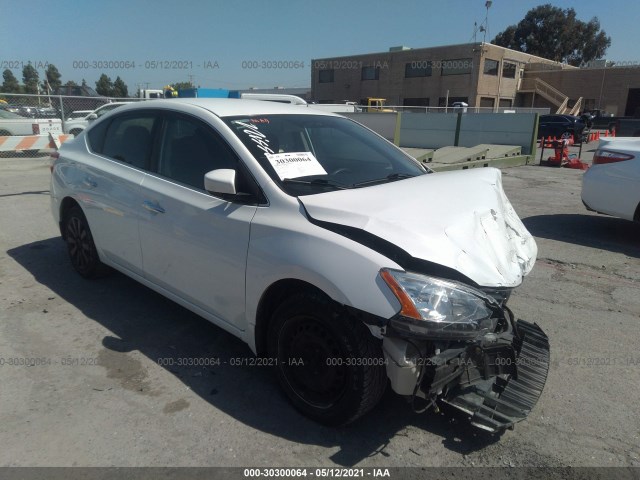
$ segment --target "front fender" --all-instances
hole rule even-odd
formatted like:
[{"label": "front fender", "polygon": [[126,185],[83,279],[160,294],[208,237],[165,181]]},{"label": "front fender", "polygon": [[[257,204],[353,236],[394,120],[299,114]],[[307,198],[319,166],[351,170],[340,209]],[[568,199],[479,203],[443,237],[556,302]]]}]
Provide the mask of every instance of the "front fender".
[{"label": "front fender", "polygon": [[[246,287],[246,308],[248,329],[251,333],[255,327],[259,302],[269,287],[280,280],[293,279],[311,284],[339,303],[385,318],[390,318],[400,310],[400,303],[379,275],[381,267],[401,269],[399,265],[380,254],[354,241],[310,223],[301,211],[299,216],[278,219],[274,219],[269,209],[259,209],[253,220],[247,262]],[[253,339],[247,338],[251,346]]]}]

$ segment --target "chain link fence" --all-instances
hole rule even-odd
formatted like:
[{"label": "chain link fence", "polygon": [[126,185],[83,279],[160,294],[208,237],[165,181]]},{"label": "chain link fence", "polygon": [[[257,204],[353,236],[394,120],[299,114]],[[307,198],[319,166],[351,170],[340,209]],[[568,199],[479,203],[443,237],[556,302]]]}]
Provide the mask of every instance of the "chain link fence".
[{"label": "chain link fence", "polygon": [[[142,100],[135,98],[118,98],[79,96],[16,94],[0,93],[0,135],[26,135],[48,133],[71,133],[76,134],[87,126],[89,122],[96,118],[86,118],[97,110],[97,116],[110,110],[106,105],[120,105]],[[22,124],[26,125],[23,119],[33,119],[33,125],[51,125],[47,129],[42,129],[34,127],[30,130],[17,126]],[[81,129],[78,125],[83,125],[82,120],[86,123]],[[72,125],[76,126],[72,133]]]},{"label": "chain link fence", "polygon": [[384,108],[399,112],[423,113],[467,113],[471,114],[494,113],[537,113],[541,115],[550,114],[550,108],[509,107],[500,107],[496,108],[492,107],[475,107],[465,106],[456,107],[452,106],[448,107],[436,107],[414,106],[385,106]]}]

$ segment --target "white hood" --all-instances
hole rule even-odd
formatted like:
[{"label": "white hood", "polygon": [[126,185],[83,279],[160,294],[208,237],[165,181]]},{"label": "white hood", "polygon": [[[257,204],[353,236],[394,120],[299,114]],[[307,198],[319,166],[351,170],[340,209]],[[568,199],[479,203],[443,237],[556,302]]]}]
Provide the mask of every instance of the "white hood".
[{"label": "white hood", "polygon": [[414,257],[455,269],[481,286],[492,287],[516,287],[533,267],[537,253],[536,243],[515,212],[503,190],[500,171],[492,168],[436,173],[369,187],[352,189],[299,197],[311,217],[318,220],[358,228],[394,244]]}]

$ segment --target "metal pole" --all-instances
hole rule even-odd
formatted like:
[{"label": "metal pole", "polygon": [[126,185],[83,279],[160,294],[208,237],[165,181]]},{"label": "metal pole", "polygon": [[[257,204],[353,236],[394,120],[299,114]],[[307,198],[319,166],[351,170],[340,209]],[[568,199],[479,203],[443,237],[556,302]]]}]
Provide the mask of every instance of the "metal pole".
[{"label": "metal pole", "polygon": [[62,99],[62,95],[59,95],[60,109],[61,120],[62,128],[62,132],[65,133],[65,122],[64,107]]}]

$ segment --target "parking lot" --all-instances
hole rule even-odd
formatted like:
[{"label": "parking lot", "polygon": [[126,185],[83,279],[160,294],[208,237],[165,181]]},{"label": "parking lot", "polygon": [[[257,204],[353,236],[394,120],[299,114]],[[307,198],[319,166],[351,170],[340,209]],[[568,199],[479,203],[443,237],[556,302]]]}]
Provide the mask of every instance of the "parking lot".
[{"label": "parking lot", "polygon": [[[0,423],[0,466],[589,466],[640,466],[640,418],[637,414],[640,389],[640,225],[586,211],[579,198],[582,171],[534,166],[503,169],[504,187],[515,208],[539,244],[537,266],[509,301],[517,316],[540,324],[550,338],[553,358],[548,380],[540,401],[528,419],[498,437],[482,433],[451,412],[414,414],[404,400],[389,392],[373,412],[347,428],[333,429],[320,426],[296,413],[283,396],[270,369],[249,366],[242,360],[252,356],[248,347],[234,337],[119,273],[93,281],[82,280],[73,270],[49,210],[49,170],[47,157],[31,158],[0,158]],[[221,358],[228,363],[218,366],[177,365],[179,359]]]}]

